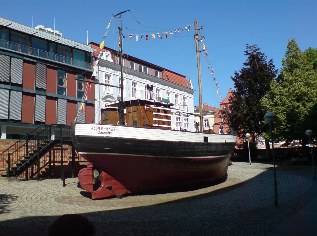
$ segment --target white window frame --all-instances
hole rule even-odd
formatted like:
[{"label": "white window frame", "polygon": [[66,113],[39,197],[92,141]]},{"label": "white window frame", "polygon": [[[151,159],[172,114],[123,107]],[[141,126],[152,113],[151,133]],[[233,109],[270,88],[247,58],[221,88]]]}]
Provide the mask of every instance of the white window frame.
[{"label": "white window frame", "polygon": [[148,67],[147,66],[143,66],[143,72],[147,74],[148,74]]},{"label": "white window frame", "polygon": [[138,72],[143,72],[143,65],[139,64],[138,68]]},{"label": "white window frame", "polygon": [[189,118],[187,117],[182,120],[184,120],[183,124],[183,128],[187,130],[188,130],[189,124]]},{"label": "white window frame", "polygon": [[181,121],[181,117],[180,116],[176,116],[176,129],[178,129],[178,131],[181,127],[182,122]]},{"label": "white window frame", "polygon": [[132,86],[131,84],[132,89],[131,96],[132,94],[132,98],[137,98],[137,89],[138,83],[136,81],[132,81]]},{"label": "white window frame", "polygon": [[209,124],[209,120],[206,118],[205,117],[203,121],[204,123],[204,128],[209,128],[210,127]]},{"label": "white window frame", "polygon": [[134,70],[135,68],[135,63],[131,61],[130,62],[130,69]]},{"label": "white window frame", "polygon": [[174,105],[176,106],[180,105],[177,103],[179,102],[179,98],[178,94],[175,94],[174,99]]},{"label": "white window frame", "polygon": [[155,97],[156,101],[161,101],[162,100],[161,95],[161,89],[160,88],[156,88],[156,92]]},{"label": "white window frame", "polygon": [[[111,76],[110,74],[105,73],[104,77],[105,89],[105,90],[107,93],[111,93],[112,92],[112,88],[111,86],[107,86],[107,84],[110,85],[112,85],[112,81]],[[120,84],[120,79],[119,82]],[[120,91],[120,88],[119,89]]]}]

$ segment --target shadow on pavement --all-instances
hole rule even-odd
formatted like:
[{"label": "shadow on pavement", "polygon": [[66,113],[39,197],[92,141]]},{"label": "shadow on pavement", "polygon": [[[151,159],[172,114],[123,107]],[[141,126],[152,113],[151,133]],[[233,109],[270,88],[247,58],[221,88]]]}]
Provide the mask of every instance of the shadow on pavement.
[{"label": "shadow on pavement", "polygon": [[[313,181],[306,175],[307,167],[301,168],[278,168],[279,208],[274,207],[273,200],[273,183],[272,177],[273,171],[269,169],[249,180],[244,182],[207,193],[156,204],[154,205],[87,213],[82,214],[92,222],[96,228],[96,235],[267,235],[275,224],[275,227],[284,219],[295,212],[300,207],[309,201],[315,193],[312,189]],[[48,227],[58,216],[37,216],[22,218],[0,222],[0,229],[1,235],[47,235],[48,231]],[[4,204],[1,200],[0,204],[5,208],[10,202]],[[114,201],[122,201],[124,200],[118,199]],[[12,201],[16,200],[13,195]],[[151,195],[146,196],[151,198]]]}]

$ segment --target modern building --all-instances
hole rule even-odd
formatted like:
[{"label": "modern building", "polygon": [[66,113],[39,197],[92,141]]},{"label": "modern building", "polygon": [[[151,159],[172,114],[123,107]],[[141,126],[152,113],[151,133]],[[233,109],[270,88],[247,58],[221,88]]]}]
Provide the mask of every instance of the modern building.
[{"label": "modern building", "polygon": [[[180,130],[195,131],[194,122],[194,99],[193,95],[194,91],[191,83],[185,76],[129,55],[123,54],[123,101],[145,100],[149,101],[165,103],[172,103],[171,110],[171,125],[170,129],[175,130]],[[101,110],[119,101],[121,95],[120,86],[121,76],[120,57],[118,52],[109,48],[100,49],[98,44],[91,43],[92,48],[95,50],[94,54],[95,58],[94,71],[93,75],[99,83],[95,87],[95,95],[96,99],[95,108],[95,122],[99,123],[101,119]]]},{"label": "modern building", "polygon": [[84,90],[87,85],[87,81],[91,82],[92,72],[93,74],[92,57],[93,49],[89,46],[64,38],[60,32],[43,26],[39,26],[35,28],[29,27],[0,17],[0,96],[1,100],[0,113],[1,139],[12,138],[18,138],[36,125],[43,124],[49,125],[56,124],[70,125],[76,119],[81,122],[94,122],[94,84],[90,83],[91,90],[87,95],[85,102],[85,112],[80,111],[83,109],[82,103],[84,94]]}]

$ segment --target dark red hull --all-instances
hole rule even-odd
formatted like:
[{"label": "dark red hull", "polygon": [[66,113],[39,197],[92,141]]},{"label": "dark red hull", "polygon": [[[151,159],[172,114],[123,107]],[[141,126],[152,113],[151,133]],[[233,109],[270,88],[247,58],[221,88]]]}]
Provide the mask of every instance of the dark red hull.
[{"label": "dark red hull", "polygon": [[93,199],[110,197],[128,194],[134,194],[164,191],[177,191],[181,189],[187,189],[226,179],[229,160],[235,144],[235,136],[229,135],[225,135],[207,134],[154,129],[138,128],[119,126],[88,124],[75,124],[73,127],[74,132],[73,139],[74,146],[78,153],[92,164],[81,171],[78,176],[81,187],[92,194]]},{"label": "dark red hull", "polygon": [[[212,157],[192,158],[188,157],[182,158],[180,157],[176,158],[156,157],[136,155],[128,155],[104,153],[82,153],[81,155],[94,165],[80,171],[78,176],[80,184],[84,190],[92,193],[92,199],[111,197],[121,195],[165,191],[174,191],[187,188],[199,187],[203,184],[214,183],[217,181],[225,180],[227,176],[227,170],[230,156],[226,155],[217,157]],[[100,174],[96,179],[96,170],[94,178],[93,172],[96,168]]]}]

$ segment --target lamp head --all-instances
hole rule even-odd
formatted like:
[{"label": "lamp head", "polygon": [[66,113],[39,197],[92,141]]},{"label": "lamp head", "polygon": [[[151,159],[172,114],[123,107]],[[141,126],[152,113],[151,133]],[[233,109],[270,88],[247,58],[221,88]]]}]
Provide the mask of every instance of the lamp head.
[{"label": "lamp head", "polygon": [[313,135],[313,131],[311,130],[306,130],[305,134],[309,137],[311,137]]},{"label": "lamp head", "polygon": [[276,117],[275,113],[271,112],[267,112],[264,117],[264,119],[267,124],[271,124],[275,121],[277,120],[277,115]]}]

